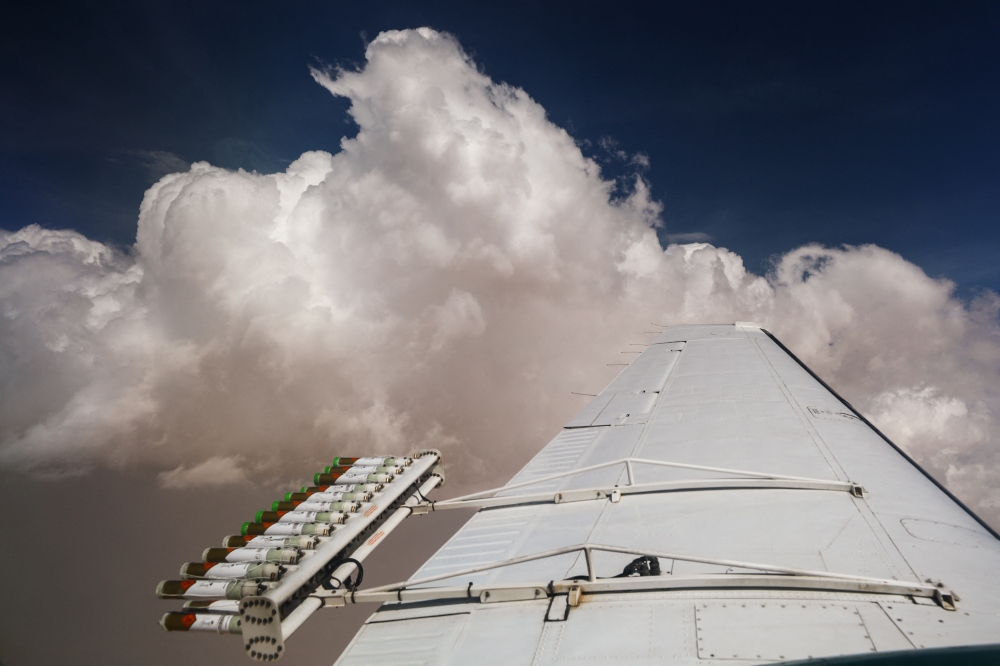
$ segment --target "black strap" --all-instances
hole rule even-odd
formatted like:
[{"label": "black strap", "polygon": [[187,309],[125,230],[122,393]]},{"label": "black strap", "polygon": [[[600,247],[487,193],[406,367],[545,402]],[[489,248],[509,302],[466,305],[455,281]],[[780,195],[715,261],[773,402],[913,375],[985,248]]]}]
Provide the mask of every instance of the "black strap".
[{"label": "black strap", "polygon": [[332,590],[336,589],[332,582],[336,579],[339,588],[342,584],[346,590],[353,592],[358,589],[363,579],[364,570],[361,562],[353,558],[344,558],[334,562],[328,566],[331,572],[335,571],[341,565],[347,563],[354,563],[357,568],[357,579],[352,584],[350,575],[345,582],[331,576],[329,580],[322,582],[322,587],[328,590]]},{"label": "black strap", "polygon": [[623,572],[615,577],[646,576],[657,576],[661,575],[661,570],[658,558],[651,556],[641,556],[630,563],[624,568]]},{"label": "black strap", "polygon": [[[635,559],[626,566],[621,574],[611,577],[616,578],[636,576],[657,576],[661,575],[661,570],[658,558],[651,556],[642,556]],[[589,575],[585,574],[580,574],[562,579],[568,581],[584,581],[589,580]],[[549,587],[550,594],[554,593],[551,581]],[[603,579],[606,577],[597,577]]]},{"label": "black strap", "polygon": [[429,505],[432,512],[436,510],[435,507],[435,502],[430,500],[421,492],[418,487],[413,494],[418,497],[421,501]]}]

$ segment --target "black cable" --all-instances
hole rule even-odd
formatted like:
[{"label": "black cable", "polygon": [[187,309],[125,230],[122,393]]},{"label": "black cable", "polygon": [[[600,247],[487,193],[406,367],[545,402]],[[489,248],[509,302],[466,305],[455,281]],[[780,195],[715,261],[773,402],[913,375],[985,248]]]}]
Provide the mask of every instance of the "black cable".
[{"label": "black cable", "polygon": [[352,592],[356,590],[360,585],[363,579],[363,575],[364,571],[361,562],[353,558],[344,558],[334,562],[328,566],[331,573],[337,569],[341,565],[347,563],[354,563],[357,568],[357,579],[352,584],[350,575],[346,581],[341,581],[332,577],[322,583],[322,587],[328,590],[332,590],[336,589],[331,582],[336,579],[338,584],[343,585],[345,589]]},{"label": "black cable", "polygon": [[431,511],[435,511],[435,502],[430,500],[421,492],[419,488],[417,488],[414,493],[420,500],[430,506]]},{"label": "black cable", "polygon": [[623,572],[614,578],[637,576],[643,577],[646,576],[657,576],[662,575],[658,558],[651,556],[641,556],[633,561],[624,568]]},{"label": "black cable", "polygon": [[[651,556],[641,556],[630,563],[625,567],[622,573],[611,577],[597,577],[597,579],[618,578],[636,576],[657,576],[661,575],[661,570],[658,558]],[[574,576],[565,578],[566,581],[589,580],[589,575],[584,574]]]}]

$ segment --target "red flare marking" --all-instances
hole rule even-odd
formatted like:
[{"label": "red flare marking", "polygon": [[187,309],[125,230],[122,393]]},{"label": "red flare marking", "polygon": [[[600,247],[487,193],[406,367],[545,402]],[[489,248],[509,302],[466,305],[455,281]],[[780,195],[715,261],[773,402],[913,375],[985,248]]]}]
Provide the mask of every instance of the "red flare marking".
[{"label": "red flare marking", "polygon": [[181,619],[182,624],[189,628],[195,622],[196,618],[195,614],[185,614]]}]

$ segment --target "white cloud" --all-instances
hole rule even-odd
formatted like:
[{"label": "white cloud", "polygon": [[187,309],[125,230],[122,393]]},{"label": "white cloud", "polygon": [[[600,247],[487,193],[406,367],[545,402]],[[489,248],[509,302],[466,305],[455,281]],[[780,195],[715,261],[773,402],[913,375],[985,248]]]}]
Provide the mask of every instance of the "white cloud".
[{"label": "white cloud", "polygon": [[482,308],[474,296],[468,292],[454,288],[442,305],[430,305],[427,310],[433,322],[434,331],[430,348],[434,352],[440,350],[450,343],[462,337],[474,337],[481,336],[486,329]]},{"label": "white cloud", "polygon": [[709,234],[702,232],[687,232],[685,233],[677,233],[667,234],[665,237],[668,243],[673,244],[710,243],[713,239]]},{"label": "white cloud", "polygon": [[383,33],[370,44],[361,71],[313,72],[320,85],[348,98],[360,131],[335,154],[307,152],[280,174],[232,172],[199,162],[152,185],[141,204],[135,251],[127,256],[72,232],[29,227],[0,237],[0,465],[45,471],[140,465],[163,471],[163,485],[231,481],[300,476],[335,453],[398,451],[439,443],[470,484],[501,481],[528,452],[543,444],[580,403],[569,391],[592,393],[609,379],[606,363],[653,322],[761,321],[902,444],[981,508],[1000,507],[1000,454],[995,454],[1000,355],[995,293],[965,305],[953,296],[953,284],[931,278],[897,255],[873,246],[832,249],[809,245],[785,255],[768,278],[747,273],[739,255],[703,242],[660,248],[654,228],[661,210],[639,178],[624,200],[613,196],[617,189],[523,90],[490,81],[448,35],[425,30]]},{"label": "white cloud", "polygon": [[208,459],[201,463],[189,468],[182,465],[172,470],[160,473],[158,479],[162,487],[174,489],[184,489],[193,487],[220,486],[236,483],[245,483],[249,480],[246,473],[240,466],[239,458],[217,456]]}]

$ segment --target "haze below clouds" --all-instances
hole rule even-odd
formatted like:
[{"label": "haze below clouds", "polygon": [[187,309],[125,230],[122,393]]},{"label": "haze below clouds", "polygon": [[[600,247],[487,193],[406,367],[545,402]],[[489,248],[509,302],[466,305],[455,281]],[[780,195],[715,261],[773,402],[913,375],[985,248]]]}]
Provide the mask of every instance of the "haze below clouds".
[{"label": "haze below clouds", "polygon": [[[571,391],[596,393],[610,378],[608,363],[620,361],[619,351],[648,340],[649,323],[764,322],[791,349],[987,519],[1000,524],[1000,457],[997,444],[1000,297],[988,291],[969,303],[956,299],[953,286],[881,247],[801,247],[779,258],[767,277],[747,272],[739,255],[704,242],[659,246],[660,207],[640,175],[624,183],[605,180],[600,169],[524,90],[489,80],[452,36],[424,29],[384,32],[368,45],[362,70],[313,71],[317,83],[348,100],[359,132],[336,153],[306,152],[280,174],[233,172],[202,162],[159,179],[143,197],[134,249],[128,255],[74,232],[27,227],[0,237],[0,466],[57,478],[99,467],[157,474],[164,492],[215,485],[289,482],[326,463],[334,453],[405,452],[427,445],[442,449],[461,488],[502,483],[583,404]],[[151,174],[173,163],[168,155],[148,155]]]}]

